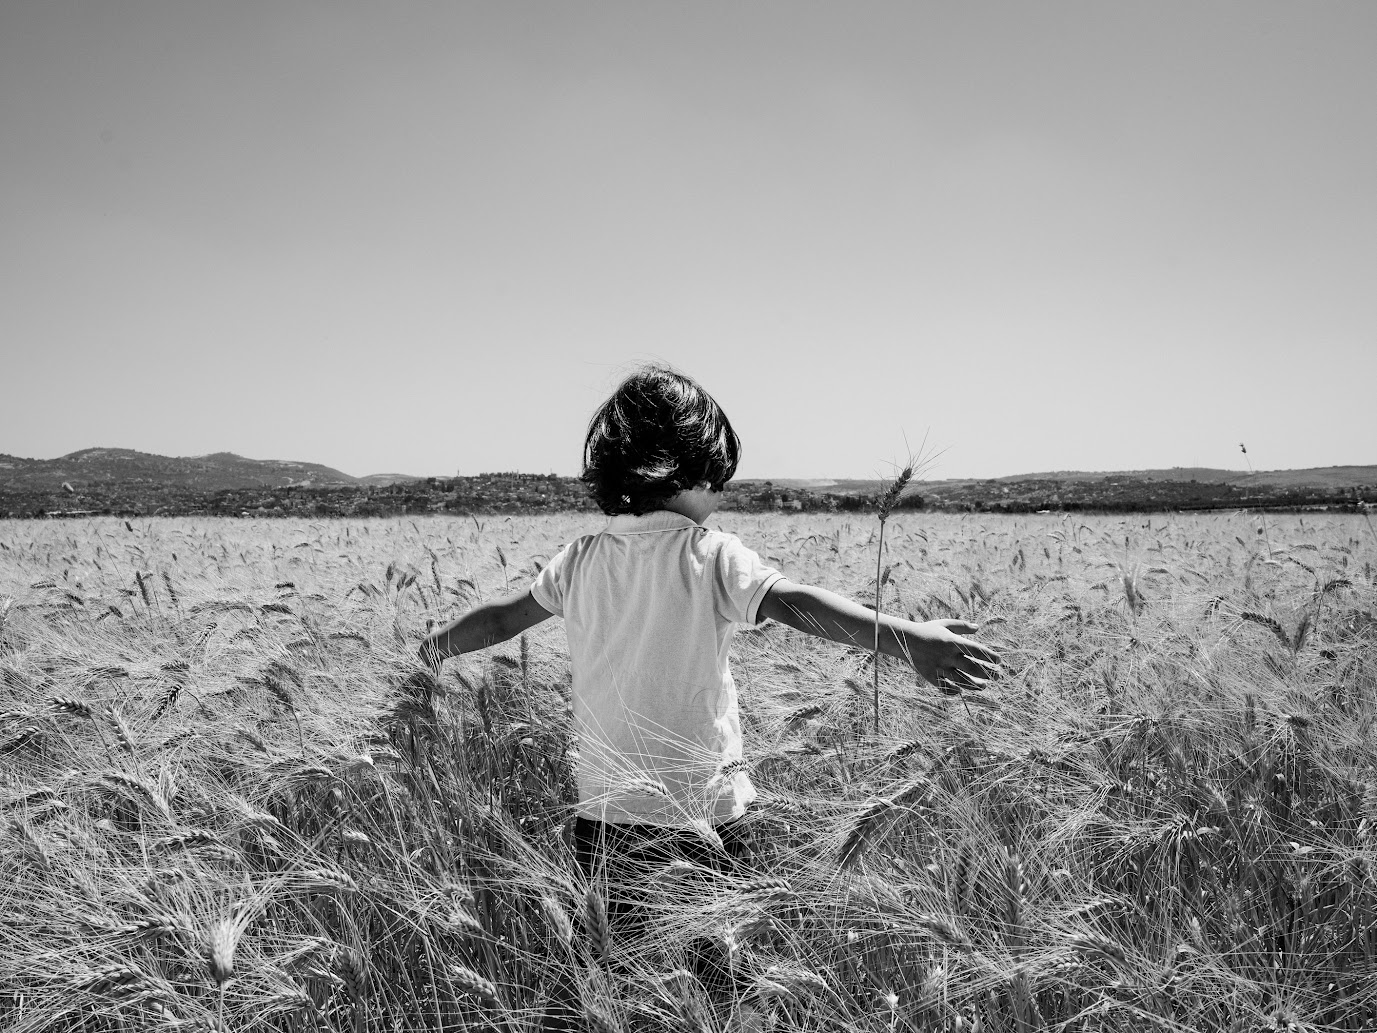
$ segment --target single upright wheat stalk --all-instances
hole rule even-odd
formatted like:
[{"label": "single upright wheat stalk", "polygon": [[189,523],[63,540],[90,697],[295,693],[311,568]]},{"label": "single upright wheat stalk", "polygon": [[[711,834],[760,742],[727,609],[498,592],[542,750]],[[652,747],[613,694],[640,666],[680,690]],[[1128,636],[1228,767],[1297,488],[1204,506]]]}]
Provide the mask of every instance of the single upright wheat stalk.
[{"label": "single upright wheat stalk", "polygon": [[877,515],[879,522],[879,531],[876,562],[873,655],[873,682],[872,686],[874,730],[877,739],[880,731],[879,691],[881,604],[884,578],[882,574],[884,535],[887,520],[915,475],[920,476],[936,457],[925,454],[926,435],[917,454],[910,453],[906,464],[877,499]]},{"label": "single upright wheat stalk", "polygon": [[880,665],[880,651],[879,647],[883,582],[882,574],[884,534],[887,519],[913,476],[914,467],[912,458],[878,499],[877,515],[879,522],[879,533],[876,558],[874,639],[873,644],[873,705],[874,731],[877,738],[880,732],[879,677]]}]

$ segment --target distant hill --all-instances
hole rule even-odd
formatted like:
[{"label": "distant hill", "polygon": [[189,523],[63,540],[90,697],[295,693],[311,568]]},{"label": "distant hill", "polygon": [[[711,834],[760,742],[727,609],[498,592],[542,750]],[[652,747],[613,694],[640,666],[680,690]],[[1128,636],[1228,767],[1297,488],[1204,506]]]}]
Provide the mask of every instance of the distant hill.
[{"label": "distant hill", "polygon": [[[970,485],[984,483],[1066,482],[1070,483],[1103,481],[1109,479],[1143,482],[1226,484],[1241,488],[1255,487],[1341,489],[1377,484],[1377,465],[1349,466],[1252,472],[1209,468],[1187,467],[1130,471],[1056,471],[1018,474],[986,479],[929,479],[919,482],[918,490],[940,486]],[[880,490],[886,482],[874,479],[803,480],[777,479],[771,483],[780,490],[804,488],[842,495],[867,495]]]},{"label": "distant hill", "polygon": [[65,482],[76,488],[87,485],[148,484],[194,488],[206,491],[296,485],[319,487],[356,485],[360,480],[320,464],[290,461],[251,459],[225,452],[193,457],[169,457],[116,448],[88,448],[51,460],[30,459],[0,454],[0,488],[11,490],[60,490]]},{"label": "distant hill", "polygon": [[1183,467],[1130,471],[1089,472],[1085,471],[1061,471],[1023,474],[1001,477],[999,481],[1090,481],[1113,477],[1149,482],[1158,481],[1230,484],[1241,487],[1268,486],[1291,488],[1309,487],[1318,488],[1344,488],[1377,483],[1377,465],[1355,466],[1350,465],[1290,470],[1259,471],[1253,472],[1211,468]]}]

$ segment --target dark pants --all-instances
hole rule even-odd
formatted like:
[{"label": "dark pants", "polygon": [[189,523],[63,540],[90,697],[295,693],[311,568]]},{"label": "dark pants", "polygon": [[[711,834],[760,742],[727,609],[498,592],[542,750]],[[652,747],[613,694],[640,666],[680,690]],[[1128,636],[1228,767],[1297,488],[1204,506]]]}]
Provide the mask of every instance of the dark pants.
[{"label": "dark pants", "polygon": [[729,876],[738,873],[745,864],[746,845],[738,822],[731,821],[715,826],[714,830],[721,838],[724,851],[720,851],[693,832],[656,825],[607,823],[581,816],[576,818],[574,833],[576,857],[583,874],[591,883],[606,888],[608,918],[614,932],[619,925],[627,932],[639,931],[645,924],[644,906],[648,880],[675,861],[686,861],[716,874]]},{"label": "dark pants", "polygon": [[[673,861],[687,861],[711,873],[729,876],[745,870],[746,843],[738,821],[732,821],[715,826],[714,830],[721,838],[724,850],[720,851],[693,832],[655,825],[607,823],[577,816],[574,829],[575,852],[579,866],[588,882],[604,894],[609,930],[614,943],[642,936],[647,932],[651,880]],[[733,983],[723,946],[705,937],[690,943],[685,961],[711,998],[720,999],[733,991]],[[577,1028],[566,1023],[573,1018],[571,988],[563,987],[557,996],[563,998],[546,1017],[545,1029]]]}]

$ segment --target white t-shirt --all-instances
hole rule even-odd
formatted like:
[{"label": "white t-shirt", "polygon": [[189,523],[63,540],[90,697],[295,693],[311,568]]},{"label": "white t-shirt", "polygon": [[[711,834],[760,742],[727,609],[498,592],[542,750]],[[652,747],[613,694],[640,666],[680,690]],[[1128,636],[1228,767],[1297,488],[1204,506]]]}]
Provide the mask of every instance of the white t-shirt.
[{"label": "white t-shirt", "polygon": [[685,826],[697,818],[717,823],[742,814],[756,794],[742,765],[724,772],[724,768],[743,757],[736,689],[728,665],[730,644],[737,623],[755,624],[760,603],[780,575],[731,534],[709,530],[678,513],[658,511],[640,516],[615,515],[602,533],[581,537],[560,551],[530,586],[533,596],[543,607],[565,619],[571,660],[574,729],[578,737],[578,813],[601,821]]}]

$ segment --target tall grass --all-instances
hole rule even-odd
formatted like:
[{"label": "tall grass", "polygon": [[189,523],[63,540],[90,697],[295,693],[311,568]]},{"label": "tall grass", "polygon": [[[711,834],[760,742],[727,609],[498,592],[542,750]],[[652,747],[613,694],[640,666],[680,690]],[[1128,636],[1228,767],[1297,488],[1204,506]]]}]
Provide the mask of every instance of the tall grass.
[{"label": "tall grass", "polygon": [[[411,660],[427,620],[446,620],[508,581],[516,585],[584,526],[576,517],[474,521],[0,523],[0,886],[0,1028],[19,1030],[261,1030],[530,1029],[562,1007],[588,1029],[963,1030],[1360,1029],[1377,1018],[1377,742],[1377,554],[1354,518],[1275,518],[1270,558],[1239,538],[1243,517],[1000,519],[925,515],[923,535],[890,521],[891,584],[906,616],[976,619],[1001,649],[1007,674],[999,689],[953,703],[888,667],[880,680],[884,736],[871,736],[865,652],[841,650],[774,624],[740,631],[733,649],[751,774],[760,796],[748,819],[751,865],[733,876],[672,864],[646,882],[646,933],[617,937],[571,856],[567,667],[559,622],[427,678]],[[868,600],[871,534],[859,521],[723,515],[723,522],[790,575]],[[723,993],[702,985],[690,961],[709,942],[734,977]]]}]

